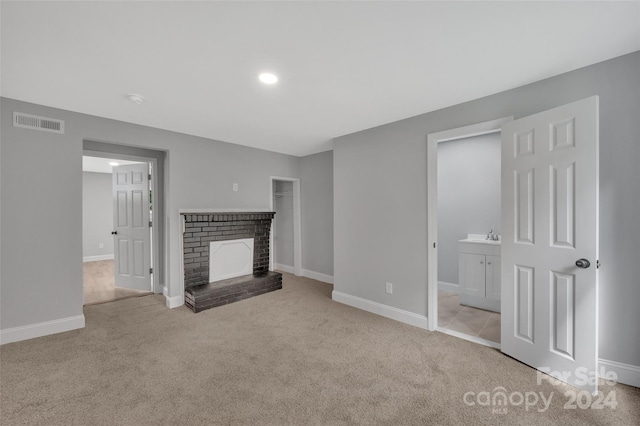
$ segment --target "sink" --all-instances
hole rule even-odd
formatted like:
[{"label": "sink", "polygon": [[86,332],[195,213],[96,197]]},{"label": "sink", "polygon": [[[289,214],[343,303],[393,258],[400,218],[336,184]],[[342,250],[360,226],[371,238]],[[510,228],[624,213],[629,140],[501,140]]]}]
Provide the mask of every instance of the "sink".
[{"label": "sink", "polygon": [[493,245],[501,245],[501,240],[497,241],[489,240],[486,239],[486,235],[480,234],[468,234],[467,238],[465,239],[459,240],[459,242],[464,243],[484,244]]}]

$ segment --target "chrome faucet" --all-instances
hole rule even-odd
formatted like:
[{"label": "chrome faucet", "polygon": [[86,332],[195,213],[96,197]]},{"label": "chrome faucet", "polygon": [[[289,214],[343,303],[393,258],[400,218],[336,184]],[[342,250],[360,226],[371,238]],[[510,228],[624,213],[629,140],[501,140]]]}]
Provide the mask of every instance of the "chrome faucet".
[{"label": "chrome faucet", "polygon": [[486,238],[486,240],[495,241],[499,241],[499,237],[498,234],[495,234],[492,228],[487,235]]}]

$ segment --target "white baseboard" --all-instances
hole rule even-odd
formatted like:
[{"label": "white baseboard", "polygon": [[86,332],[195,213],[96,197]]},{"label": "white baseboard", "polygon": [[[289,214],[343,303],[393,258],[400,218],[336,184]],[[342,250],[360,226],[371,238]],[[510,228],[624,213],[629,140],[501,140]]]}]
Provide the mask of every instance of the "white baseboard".
[{"label": "white baseboard", "polygon": [[184,294],[178,296],[170,297],[168,295],[168,289],[165,285],[163,288],[163,294],[165,298],[166,302],[166,306],[170,309],[176,308],[180,306],[184,305]]},{"label": "white baseboard", "polygon": [[113,260],[114,258],[114,254],[104,254],[106,255],[87,256],[83,257],[83,262],[89,262],[107,260]]},{"label": "white baseboard", "polygon": [[323,282],[331,284],[335,283],[334,282],[334,278],[333,276],[324,274],[304,269],[302,271],[302,276],[317,280]]},{"label": "white baseboard", "polygon": [[274,269],[282,271],[287,273],[294,274],[294,268],[291,266],[286,265],[277,263],[274,263]]},{"label": "white baseboard", "polygon": [[426,316],[421,315],[372,301],[333,290],[332,295],[332,299],[335,301],[382,316],[421,328],[428,329],[428,320]]},{"label": "white baseboard", "polygon": [[438,281],[438,290],[441,290],[447,292],[459,294],[460,288],[459,284],[451,283],[442,281]]},{"label": "white baseboard", "polygon": [[[318,272],[302,269],[301,276],[309,278],[326,283],[333,284],[334,280],[333,276],[324,274]],[[291,274],[295,274],[294,267],[282,264],[274,263],[274,270],[279,270]]]},{"label": "white baseboard", "polygon": [[617,382],[628,385],[640,388],[640,366],[631,365],[603,359],[598,359],[599,372],[603,369],[606,372],[613,371],[617,376]]},{"label": "white baseboard", "polygon": [[75,316],[17,327],[0,330],[0,345],[49,335],[79,329],[85,327],[85,318],[83,314]]}]

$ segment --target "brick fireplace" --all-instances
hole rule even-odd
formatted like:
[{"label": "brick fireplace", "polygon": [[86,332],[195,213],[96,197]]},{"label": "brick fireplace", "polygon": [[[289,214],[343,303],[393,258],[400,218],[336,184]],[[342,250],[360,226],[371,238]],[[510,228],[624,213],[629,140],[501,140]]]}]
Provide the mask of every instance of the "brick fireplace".
[{"label": "brick fireplace", "polygon": [[[195,312],[230,303],[282,288],[282,274],[269,271],[270,230],[275,212],[205,212],[183,214],[184,225],[183,242],[183,251],[185,294],[185,305]],[[211,242],[236,240],[253,239],[253,270],[252,274],[211,282],[209,269],[210,257],[209,249]]]}]

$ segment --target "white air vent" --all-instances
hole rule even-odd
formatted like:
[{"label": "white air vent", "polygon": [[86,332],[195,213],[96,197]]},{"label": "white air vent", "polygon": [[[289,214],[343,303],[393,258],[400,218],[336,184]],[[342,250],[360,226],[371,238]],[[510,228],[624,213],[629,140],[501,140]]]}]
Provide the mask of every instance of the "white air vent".
[{"label": "white air vent", "polygon": [[17,112],[14,111],[13,118],[13,126],[16,127],[27,128],[37,130],[64,134],[64,121],[62,120],[48,118]]}]

